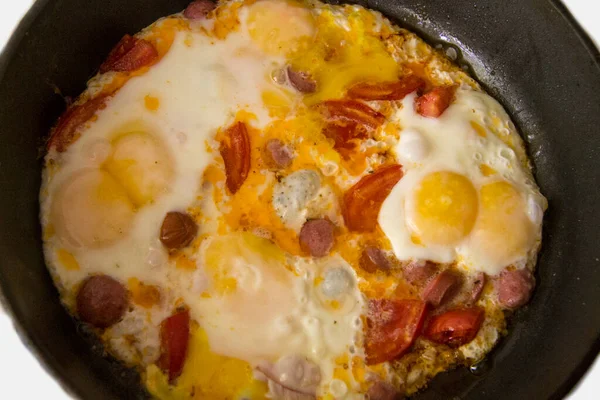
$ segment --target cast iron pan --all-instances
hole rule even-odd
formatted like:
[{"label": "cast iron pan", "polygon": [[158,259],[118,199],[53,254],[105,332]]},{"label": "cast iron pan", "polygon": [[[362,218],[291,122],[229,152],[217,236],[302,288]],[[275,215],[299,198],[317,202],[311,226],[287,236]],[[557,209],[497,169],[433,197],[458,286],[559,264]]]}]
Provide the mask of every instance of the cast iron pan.
[{"label": "cast iron pan", "polygon": [[[379,11],[402,25],[420,33],[434,45],[454,46],[461,51],[459,59],[490,92],[503,103],[523,133],[536,167],[536,177],[551,206],[545,219],[543,246],[538,266],[538,286],[531,304],[518,312],[511,321],[510,334],[474,374],[464,367],[440,376],[416,399],[561,399],[577,382],[600,350],[600,233],[597,226],[600,222],[600,54],[561,4],[552,0],[368,0],[361,3]],[[23,341],[71,395],[84,399],[138,399],[147,396],[139,384],[137,374],[104,357],[98,345],[90,346],[93,339],[81,332],[63,308],[44,265],[38,211],[41,159],[40,147],[47,132],[66,105],[55,89],[73,97],[81,92],[108,52],[124,33],[134,33],[160,17],[182,10],[189,0],[38,0],[17,30],[0,59],[0,290]]]}]

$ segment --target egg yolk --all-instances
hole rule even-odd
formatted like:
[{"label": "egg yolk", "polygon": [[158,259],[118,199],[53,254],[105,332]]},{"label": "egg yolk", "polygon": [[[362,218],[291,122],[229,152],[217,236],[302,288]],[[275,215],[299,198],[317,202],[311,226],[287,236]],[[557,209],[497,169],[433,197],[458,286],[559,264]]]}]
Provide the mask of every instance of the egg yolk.
[{"label": "egg yolk", "polygon": [[237,359],[216,354],[211,351],[207,334],[202,328],[192,325],[187,358],[184,368],[174,387],[169,387],[166,376],[155,366],[151,366],[147,370],[146,382],[151,393],[160,400],[192,399],[266,399],[267,387],[266,383],[254,379],[251,365],[247,362]]},{"label": "egg yolk", "polygon": [[453,172],[443,171],[430,174],[423,179],[414,192],[414,206],[408,222],[417,238],[426,245],[454,245],[470,233],[476,220],[478,209],[478,200],[477,193],[470,180],[464,176]]},{"label": "egg yolk", "polygon": [[92,170],[84,170],[67,179],[63,185],[59,187],[52,204],[51,218],[58,234],[73,246],[100,247],[112,243],[121,237],[129,230],[134,214],[134,208],[125,190],[114,178],[104,171]]},{"label": "egg yolk", "polygon": [[274,55],[284,55],[293,53],[307,47],[314,35],[315,29],[315,24],[312,15],[308,9],[290,4],[284,1],[278,1],[266,0],[257,3],[251,6],[247,22],[250,35],[256,44],[266,53]]},{"label": "egg yolk", "polygon": [[523,257],[532,245],[534,238],[534,226],[527,216],[526,211],[526,204],[520,192],[512,185],[505,181],[497,181],[483,186],[480,190],[480,209],[478,221],[472,234],[473,242],[479,253],[484,254],[488,263],[501,266],[514,262],[516,258]]},{"label": "egg yolk", "polygon": [[286,281],[288,272],[283,266],[285,262],[285,255],[277,246],[270,241],[253,235],[249,233],[241,233],[216,238],[211,241],[204,254],[204,265],[212,281],[211,294],[222,295],[230,295],[234,294],[239,285],[241,292],[236,297],[243,296],[243,292],[256,290],[257,284],[268,276],[279,281]]},{"label": "egg yolk", "polygon": [[167,191],[174,174],[172,160],[163,143],[148,133],[141,131],[135,131],[118,136],[112,143],[112,153],[102,167],[122,185],[135,205],[140,206],[151,202],[158,196]]},{"label": "egg yolk", "polygon": [[310,74],[317,82],[317,92],[305,96],[306,104],[314,104],[327,99],[342,97],[349,86],[358,82],[374,82],[393,81],[398,79],[399,68],[397,63],[387,50],[381,40],[369,33],[369,29],[362,13],[350,14],[349,19],[352,29],[346,30],[336,22],[336,16],[329,11],[325,11],[318,16],[318,31],[314,42],[307,50],[291,60],[291,65],[296,69]]}]

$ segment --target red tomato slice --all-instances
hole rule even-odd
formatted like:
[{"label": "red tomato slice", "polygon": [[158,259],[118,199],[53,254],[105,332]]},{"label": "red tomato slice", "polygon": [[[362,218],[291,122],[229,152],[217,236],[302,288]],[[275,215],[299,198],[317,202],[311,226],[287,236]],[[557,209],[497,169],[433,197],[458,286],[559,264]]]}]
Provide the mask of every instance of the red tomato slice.
[{"label": "red tomato slice", "polygon": [[100,67],[100,72],[103,73],[110,71],[124,72],[133,71],[150,64],[158,57],[158,53],[152,44],[145,40],[136,38],[129,35],[125,35],[110,52],[106,60]]},{"label": "red tomato slice", "polygon": [[432,118],[436,118],[442,115],[445,110],[449,107],[454,97],[456,90],[456,86],[446,86],[444,87],[437,87],[426,93],[420,96],[415,100],[416,110],[420,115]]},{"label": "red tomato slice", "polygon": [[458,347],[470,342],[474,339],[480,329],[485,317],[484,309],[476,307],[452,310],[436,316],[432,317],[425,331],[425,335],[428,339],[437,343],[445,344],[451,347]]},{"label": "red tomato slice", "polygon": [[185,310],[176,313],[164,320],[161,325],[161,355],[158,362],[159,367],[168,373],[169,381],[173,381],[181,374],[186,358],[190,332],[190,320],[189,311]]},{"label": "red tomato slice", "polygon": [[399,358],[408,350],[421,331],[426,314],[427,308],[426,303],[416,300],[400,300],[378,299],[369,301],[369,307],[367,321],[366,343],[365,347],[367,364],[372,365]]},{"label": "red tomato slice", "polygon": [[394,82],[372,83],[363,82],[353,85],[347,92],[348,96],[353,99],[372,100],[401,100],[409,94],[417,90],[425,87],[425,81],[417,76],[410,75]]},{"label": "red tomato slice", "polygon": [[364,125],[369,128],[374,129],[381,125],[385,120],[385,116],[363,103],[355,100],[328,100],[321,103],[317,106],[327,121],[332,122],[358,123]]},{"label": "red tomato slice", "polygon": [[354,149],[359,143],[360,140],[368,137],[367,127],[354,122],[339,122],[337,123],[330,123],[323,129],[323,133],[325,136],[334,140],[334,148],[337,150],[343,149],[350,150]]},{"label": "red tomato slice", "polygon": [[224,160],[226,173],[226,184],[232,194],[236,193],[247,178],[250,168],[250,141],[246,126],[243,122],[237,122],[225,131],[220,147],[220,152]]},{"label": "red tomato slice", "polygon": [[63,113],[59,120],[50,137],[47,145],[48,149],[55,147],[58,152],[64,152],[70,144],[74,142],[77,138],[77,130],[81,125],[91,119],[98,110],[104,108],[108,95],[99,95],[99,96],[84,103],[70,108]]},{"label": "red tomato slice", "polygon": [[395,164],[381,167],[371,174],[365,176],[344,194],[342,210],[345,222],[348,228],[352,231],[373,231],[377,226],[377,221],[379,212],[382,204],[395,185],[403,176],[402,166]]}]

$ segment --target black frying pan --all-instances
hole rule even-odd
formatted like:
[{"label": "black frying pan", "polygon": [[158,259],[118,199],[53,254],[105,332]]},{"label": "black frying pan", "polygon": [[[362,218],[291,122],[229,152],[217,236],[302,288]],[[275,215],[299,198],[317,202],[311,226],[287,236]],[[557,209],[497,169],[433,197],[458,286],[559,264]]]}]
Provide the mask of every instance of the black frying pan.
[{"label": "black frying pan", "polygon": [[[558,0],[369,0],[361,2],[426,37],[431,43],[461,49],[459,62],[468,66],[487,90],[504,104],[523,134],[536,167],[536,179],[551,204],[545,220],[543,246],[538,266],[538,286],[531,304],[518,312],[511,321],[510,334],[474,374],[464,367],[440,376],[417,399],[463,398],[468,399],[561,399],[580,378],[600,350],[600,178],[600,54]],[[68,392],[83,399],[134,399],[146,397],[135,372],[124,369],[117,362],[106,359],[91,337],[78,329],[60,303],[44,264],[38,214],[38,195],[41,168],[40,149],[44,137],[65,106],[62,98],[54,92],[57,87],[65,95],[78,95],[107,54],[124,33],[134,33],[160,17],[183,9],[189,0],[38,0],[17,30],[0,59],[0,287],[5,305],[12,315],[23,340]]]}]

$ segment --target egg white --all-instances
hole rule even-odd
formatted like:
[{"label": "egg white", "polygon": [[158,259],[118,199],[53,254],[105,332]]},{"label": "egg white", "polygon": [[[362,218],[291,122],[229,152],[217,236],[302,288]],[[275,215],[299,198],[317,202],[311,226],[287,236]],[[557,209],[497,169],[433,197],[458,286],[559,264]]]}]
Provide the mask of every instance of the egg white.
[{"label": "egg white", "polygon": [[[510,182],[525,199],[527,209],[523,210],[535,225],[535,242],[539,244],[541,232],[541,211],[546,209],[546,201],[537,189],[527,165],[523,163],[521,142],[516,134],[508,116],[499,104],[487,94],[465,88],[457,90],[455,102],[438,118],[423,117],[416,112],[414,104],[416,93],[411,94],[404,99],[394,118],[402,128],[399,140],[395,147],[397,160],[404,167],[404,176],[395,186],[383,204],[379,216],[379,224],[391,243],[396,256],[401,260],[422,259],[442,263],[457,263],[472,271],[482,271],[492,275],[498,274],[508,264],[496,262],[477,251],[476,245],[466,238],[456,245],[447,246],[415,244],[411,238],[412,232],[408,222],[415,208],[413,192],[423,178],[433,172],[448,171],[460,174],[472,182],[476,189],[487,183],[501,180]],[[510,262],[526,262],[531,254],[527,252],[515,256]],[[479,167],[484,163],[497,172],[487,177]],[[495,132],[506,135],[515,144],[512,149]],[[474,129],[470,122],[476,122],[486,132],[484,137]]]}]

